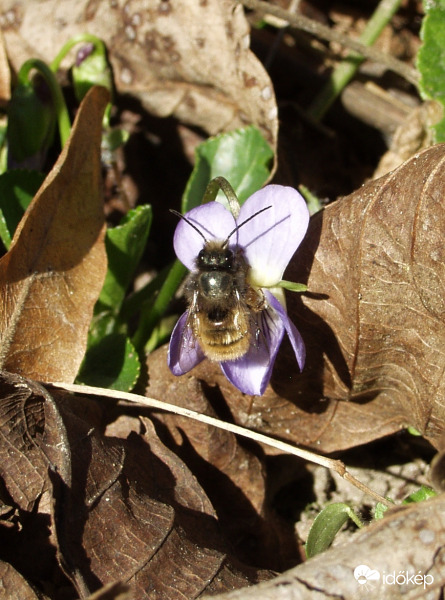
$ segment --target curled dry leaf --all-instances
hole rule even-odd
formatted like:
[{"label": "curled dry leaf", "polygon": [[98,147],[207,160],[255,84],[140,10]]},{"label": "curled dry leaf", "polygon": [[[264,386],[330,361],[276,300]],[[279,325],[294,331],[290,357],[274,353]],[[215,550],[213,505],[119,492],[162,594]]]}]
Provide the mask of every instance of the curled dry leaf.
[{"label": "curled dry leaf", "polygon": [[173,597],[197,598],[205,592],[218,593],[266,579],[270,574],[234,564],[228,557],[212,506],[196,479],[180,459],[161,444],[149,419],[128,419],[116,429],[125,439],[101,433],[109,407],[93,400],[59,394],[53,397],[40,385],[13,374],[1,373],[0,378],[0,465],[2,508],[0,522],[3,557],[29,584],[45,589],[49,584],[77,590],[77,597],[84,598],[103,585],[124,581],[134,598],[154,598],[169,600]]},{"label": "curled dry leaf", "polygon": [[11,78],[10,71],[4,38],[4,37],[0,28],[0,106],[3,110],[6,107],[7,103],[10,99],[11,91]]},{"label": "curled dry leaf", "polygon": [[87,31],[103,39],[107,46],[114,71],[118,91],[138,97],[149,112],[162,117],[172,115],[184,122],[201,127],[211,135],[250,124],[257,125],[269,143],[275,150],[278,124],[276,102],[271,82],[263,66],[250,50],[249,27],[241,5],[233,0],[176,0],[172,2],[157,0],[118,0],[114,2],[90,2],[86,0],[43,0],[37,4],[31,0],[18,3],[14,0],[3,0],[2,9],[9,16],[5,30],[7,49],[16,69],[31,53],[51,61],[70,37]]},{"label": "curled dry leaf", "polygon": [[30,205],[17,229],[9,251],[0,259],[0,355],[2,368],[42,381],[73,381],[85,353],[88,331],[94,306],[103,284],[107,266],[104,242],[104,219],[101,180],[100,145],[103,113],[108,100],[108,92],[103,88],[94,88],[86,97],[80,108],[70,137],[58,160]]},{"label": "curled dry leaf", "polygon": [[[30,583],[52,578],[59,571],[59,576],[63,576],[57,568],[55,531],[50,519],[52,490],[48,472],[56,466],[60,477],[68,487],[71,483],[70,454],[65,427],[53,400],[42,387],[17,375],[2,372],[0,376],[0,467],[2,506],[0,525],[1,544],[3,549],[2,557]],[[6,589],[6,597],[10,597],[15,585],[13,580],[2,580],[4,586],[6,581],[11,587]]]},{"label": "curled dry leaf", "polygon": [[[411,425],[434,443],[444,429],[444,377],[445,251],[443,241],[445,222],[443,191],[445,187],[445,145],[438,145],[419,154],[388,175],[364,185],[361,189],[329,206],[312,218],[309,231],[285,275],[286,279],[307,284],[309,293],[288,295],[288,313],[301,332],[307,347],[307,359],[303,373],[299,373],[294,357],[285,342],[276,363],[272,384],[262,397],[247,398],[228,383],[217,365],[205,361],[192,373],[207,384],[204,394],[211,398],[213,386],[218,385],[234,419],[239,424],[326,452],[343,449],[368,442]],[[165,383],[164,400],[187,406],[188,399],[180,380],[168,373],[164,348],[156,359],[157,370],[150,373],[149,395],[158,378]]]}]

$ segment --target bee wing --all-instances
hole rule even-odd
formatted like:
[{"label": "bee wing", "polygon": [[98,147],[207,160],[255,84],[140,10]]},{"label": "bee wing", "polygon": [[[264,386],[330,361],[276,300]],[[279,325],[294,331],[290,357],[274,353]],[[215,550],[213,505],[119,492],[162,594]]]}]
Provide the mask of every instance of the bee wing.
[{"label": "bee wing", "polygon": [[204,359],[204,355],[193,332],[192,323],[193,316],[191,310],[187,310],[179,319],[172,333],[171,338],[168,355],[168,363],[170,368],[174,375],[181,375],[188,372]]},{"label": "bee wing", "polygon": [[250,358],[256,362],[261,364],[265,364],[269,362],[274,351],[271,347],[271,341],[274,348],[277,344],[276,339],[279,338],[281,343],[281,337],[280,327],[277,328],[277,321],[271,317],[270,309],[265,309],[258,312],[251,311],[251,346],[249,352]]}]

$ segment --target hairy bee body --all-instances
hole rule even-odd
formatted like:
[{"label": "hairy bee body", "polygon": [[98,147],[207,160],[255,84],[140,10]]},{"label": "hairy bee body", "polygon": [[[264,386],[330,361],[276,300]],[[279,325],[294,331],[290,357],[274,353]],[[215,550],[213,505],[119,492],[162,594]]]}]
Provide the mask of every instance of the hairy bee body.
[{"label": "hairy bee body", "polygon": [[235,360],[246,354],[256,334],[256,321],[254,315],[264,308],[264,298],[247,283],[248,265],[240,249],[232,250],[228,248],[226,242],[210,241],[204,245],[196,260],[196,271],[191,273],[187,281],[185,291],[189,304],[188,324],[199,343],[203,352],[209,359],[217,361]]}]

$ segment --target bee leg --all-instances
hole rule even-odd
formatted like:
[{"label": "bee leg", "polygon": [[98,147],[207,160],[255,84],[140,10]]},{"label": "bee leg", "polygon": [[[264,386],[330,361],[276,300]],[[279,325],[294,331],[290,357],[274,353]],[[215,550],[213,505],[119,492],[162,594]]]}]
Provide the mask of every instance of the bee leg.
[{"label": "bee leg", "polygon": [[246,303],[251,310],[258,313],[266,309],[268,305],[262,289],[256,290],[250,286],[246,293]]}]

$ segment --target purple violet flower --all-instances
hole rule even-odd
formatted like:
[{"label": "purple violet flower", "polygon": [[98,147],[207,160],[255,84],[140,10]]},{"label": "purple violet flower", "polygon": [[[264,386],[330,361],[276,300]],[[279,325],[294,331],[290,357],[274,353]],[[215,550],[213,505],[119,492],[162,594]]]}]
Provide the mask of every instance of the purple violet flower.
[{"label": "purple violet flower", "polygon": [[[249,341],[244,354],[233,360],[220,360],[221,370],[232,384],[245,394],[262,396],[270,379],[274,363],[285,332],[289,336],[300,370],[305,364],[305,347],[301,335],[287,316],[284,290],[280,283],[285,269],[306,233],[309,220],[308,209],[302,196],[293,188],[277,185],[269,185],[249,197],[242,206],[236,219],[222,203],[215,201],[194,208],[178,223],[174,237],[174,247],[178,258],[191,272],[190,278],[199,276],[198,257],[209,242],[218,241],[222,244],[229,238],[225,246],[233,256],[241,255],[244,266],[245,289],[253,289],[263,303],[254,310],[248,309],[252,321],[249,327]],[[199,301],[180,317],[172,333],[168,355],[168,364],[174,375],[182,375],[200,363],[206,356],[196,336],[193,320],[199,313]],[[233,289],[234,302],[239,300],[243,302],[243,292],[238,299],[237,291]],[[191,223],[199,230],[195,230]]]}]

